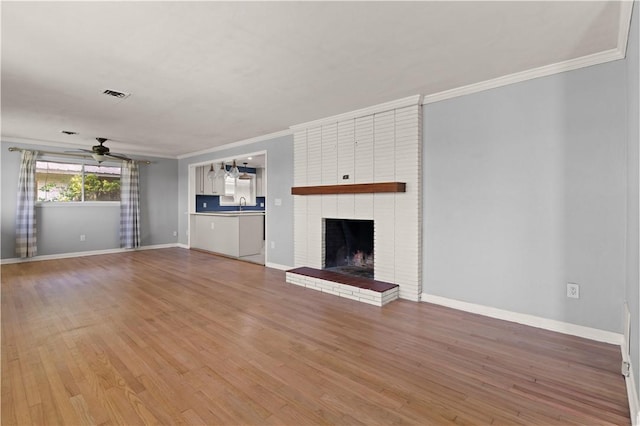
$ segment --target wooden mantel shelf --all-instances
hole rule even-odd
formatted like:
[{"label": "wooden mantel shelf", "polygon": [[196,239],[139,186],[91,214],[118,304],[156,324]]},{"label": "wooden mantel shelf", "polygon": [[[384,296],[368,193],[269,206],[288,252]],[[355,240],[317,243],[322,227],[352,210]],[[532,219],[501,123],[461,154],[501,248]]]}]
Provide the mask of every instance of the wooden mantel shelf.
[{"label": "wooden mantel shelf", "polygon": [[406,192],[406,182],[384,182],[382,183],[350,184],[336,185],[305,186],[303,187],[291,187],[291,195],[313,195],[336,194],[347,194],[370,193],[391,193]]}]

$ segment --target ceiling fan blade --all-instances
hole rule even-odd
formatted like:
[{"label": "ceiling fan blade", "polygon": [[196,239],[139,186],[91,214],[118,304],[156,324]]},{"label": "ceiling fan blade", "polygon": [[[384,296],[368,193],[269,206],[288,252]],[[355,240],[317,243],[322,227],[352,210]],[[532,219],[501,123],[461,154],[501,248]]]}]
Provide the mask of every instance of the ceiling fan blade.
[{"label": "ceiling fan blade", "polygon": [[121,159],[126,161],[130,161],[131,159],[125,155],[123,154],[115,153],[109,152],[111,153],[107,153],[104,155],[111,157]]},{"label": "ceiling fan blade", "polygon": [[94,152],[92,150],[82,149],[78,149],[74,150],[65,151],[63,152],[70,153],[85,152],[93,154]]}]

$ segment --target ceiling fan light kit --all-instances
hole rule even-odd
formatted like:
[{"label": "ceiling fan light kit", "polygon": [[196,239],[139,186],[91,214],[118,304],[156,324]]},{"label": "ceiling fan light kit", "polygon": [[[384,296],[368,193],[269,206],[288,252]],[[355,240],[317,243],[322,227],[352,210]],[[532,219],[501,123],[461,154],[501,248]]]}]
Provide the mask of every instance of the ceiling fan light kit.
[{"label": "ceiling fan light kit", "polygon": [[111,158],[116,159],[127,161],[133,161],[132,159],[123,154],[116,153],[110,152],[110,149],[103,144],[109,139],[99,137],[95,139],[98,141],[99,145],[94,145],[91,150],[83,149],[76,150],[82,152],[89,153],[96,162],[101,163]]}]

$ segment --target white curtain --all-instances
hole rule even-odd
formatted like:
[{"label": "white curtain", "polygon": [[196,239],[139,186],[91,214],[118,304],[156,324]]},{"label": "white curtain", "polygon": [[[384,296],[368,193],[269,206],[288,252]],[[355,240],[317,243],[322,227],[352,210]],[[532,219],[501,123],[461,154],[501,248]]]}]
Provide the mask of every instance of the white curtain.
[{"label": "white curtain", "polygon": [[21,163],[19,174],[17,197],[16,226],[16,253],[20,258],[34,257],[37,253],[36,222],[35,210],[36,194],[36,163],[37,151],[22,150]]},{"label": "white curtain", "polygon": [[133,161],[123,161],[121,171],[121,201],[120,232],[121,248],[135,248],[140,246],[140,222],[139,199],[139,175],[138,164]]}]

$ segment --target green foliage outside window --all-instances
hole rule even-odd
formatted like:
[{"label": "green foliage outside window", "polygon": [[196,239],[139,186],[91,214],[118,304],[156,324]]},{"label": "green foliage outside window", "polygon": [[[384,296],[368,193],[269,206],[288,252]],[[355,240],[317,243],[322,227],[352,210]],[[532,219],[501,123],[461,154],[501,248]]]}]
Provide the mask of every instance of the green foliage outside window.
[{"label": "green foliage outside window", "polygon": [[[94,174],[85,174],[84,187],[85,191],[84,196],[84,201],[119,201],[120,197],[120,181],[112,178],[100,178]],[[74,175],[71,179],[67,187],[62,193],[62,201],[82,201],[82,175]]]},{"label": "green foliage outside window", "polygon": [[71,202],[94,201],[120,201],[120,167],[97,165],[88,165],[43,161],[37,161],[36,177],[38,192],[38,202]]}]

